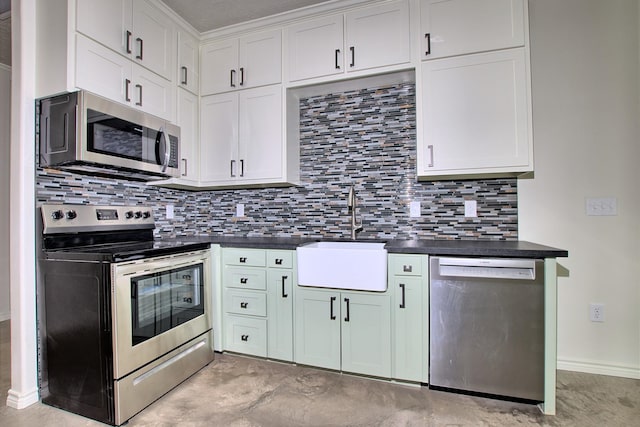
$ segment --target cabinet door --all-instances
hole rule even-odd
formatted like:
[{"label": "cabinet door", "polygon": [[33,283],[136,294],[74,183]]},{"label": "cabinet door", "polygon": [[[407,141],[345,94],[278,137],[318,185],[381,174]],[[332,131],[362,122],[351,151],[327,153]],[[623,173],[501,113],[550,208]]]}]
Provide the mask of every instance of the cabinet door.
[{"label": "cabinet door", "polygon": [[244,88],[248,88],[280,83],[281,81],[282,60],[281,47],[282,43],[281,30],[265,32],[250,35],[239,40],[238,80],[238,87]]},{"label": "cabinet door", "polygon": [[177,123],[180,127],[181,173],[181,180],[197,181],[199,177],[199,140],[198,136],[199,122],[199,110],[198,97],[192,93],[180,88],[178,92],[177,119]]},{"label": "cabinet door", "polygon": [[185,31],[180,31],[178,34],[178,84],[183,88],[190,91],[195,94],[198,94],[199,82],[199,44],[197,40]]},{"label": "cabinet door", "polygon": [[331,369],[340,369],[341,348],[340,327],[340,306],[339,293],[312,289],[306,289],[298,287],[295,294],[295,345],[295,363],[304,364]]},{"label": "cabinet door", "polygon": [[342,371],[357,373],[387,378],[391,378],[391,331],[390,300],[387,295],[373,295],[358,293],[343,293],[341,294],[342,334]]},{"label": "cabinet door", "polygon": [[524,45],[524,27],[525,15],[524,0],[421,0],[421,22],[423,38],[422,53],[423,59],[436,58],[499,49]]},{"label": "cabinet door", "polygon": [[227,350],[245,354],[250,354],[262,357],[267,357],[267,332],[266,319],[228,314],[224,315],[225,330],[224,341],[224,349]]},{"label": "cabinet door", "polygon": [[77,31],[106,46],[114,51],[124,55],[128,55],[126,51],[127,31],[132,31],[132,19],[131,15],[132,7],[132,0],[82,0],[76,2],[76,27]]},{"label": "cabinet door", "polygon": [[518,172],[531,170],[530,115],[528,85],[525,64],[525,52],[522,48],[429,61],[422,63],[423,139],[418,151],[418,175],[457,174],[480,172]]},{"label": "cabinet door", "polygon": [[232,90],[239,87],[239,77],[237,68],[238,60],[238,39],[228,39],[225,40],[204,44],[201,49],[201,83],[201,95],[206,95],[220,93]]},{"label": "cabinet door", "polygon": [[237,157],[238,127],[238,96],[234,93],[223,94],[205,97],[201,98],[201,130],[200,147],[201,151],[200,160],[200,177],[202,182],[234,182],[236,178],[232,177],[232,170],[235,166],[234,162]]},{"label": "cabinet door", "polygon": [[76,37],[76,86],[115,101],[130,104],[131,96],[131,83],[132,79],[131,72],[131,63],[128,59],[105,47],[79,34]]},{"label": "cabinet door", "polygon": [[173,24],[169,17],[145,0],[134,0],[133,7],[133,22],[132,59],[141,65],[169,80],[172,79],[175,33]]},{"label": "cabinet door", "polygon": [[411,276],[394,276],[390,284],[393,294],[393,330],[394,344],[393,349],[394,371],[393,375],[395,379],[420,382],[426,380],[426,375],[423,375],[427,368],[428,361],[424,349],[424,345],[428,340],[428,328],[425,324],[427,318],[426,314],[428,309],[423,303],[424,299],[423,291],[426,292],[427,288],[421,277]]},{"label": "cabinet door", "polygon": [[344,69],[344,32],[343,15],[335,15],[328,17],[306,21],[288,28],[287,33],[289,56],[289,80],[293,81],[342,73]]},{"label": "cabinet door", "polygon": [[175,121],[173,106],[174,92],[174,87],[171,82],[144,68],[136,64],[132,64],[132,80],[133,84],[131,97],[133,106],[147,112],[172,122]]},{"label": "cabinet door", "polygon": [[268,357],[270,358],[288,361],[293,361],[293,283],[295,283],[295,278],[293,274],[293,270],[287,269],[268,269],[267,285],[268,343]]},{"label": "cabinet door", "polygon": [[388,65],[410,62],[410,41],[409,8],[407,0],[396,2],[354,11],[346,14],[346,41],[345,66],[348,71],[353,71]]},{"label": "cabinet door", "polygon": [[243,91],[239,93],[239,122],[240,132],[239,153],[237,174],[242,181],[260,181],[277,180],[283,176],[283,153],[284,147],[282,125],[282,87],[278,85]]}]

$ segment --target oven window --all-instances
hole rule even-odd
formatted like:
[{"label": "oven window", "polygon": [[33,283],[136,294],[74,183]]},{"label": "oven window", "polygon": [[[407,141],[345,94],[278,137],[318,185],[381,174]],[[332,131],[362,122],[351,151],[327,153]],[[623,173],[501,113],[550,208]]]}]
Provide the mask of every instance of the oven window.
[{"label": "oven window", "polygon": [[131,279],[132,334],[132,345],[136,345],[188,321],[204,314],[204,290],[203,263],[142,276],[137,276]]}]

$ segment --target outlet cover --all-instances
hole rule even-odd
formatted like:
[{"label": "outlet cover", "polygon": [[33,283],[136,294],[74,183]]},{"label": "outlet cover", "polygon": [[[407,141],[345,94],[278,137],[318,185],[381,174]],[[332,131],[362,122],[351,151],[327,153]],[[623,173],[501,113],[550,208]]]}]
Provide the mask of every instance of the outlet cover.
[{"label": "outlet cover", "polygon": [[236,205],[236,217],[240,218],[245,216],[245,208],[244,204],[240,204],[240,203]]},{"label": "outlet cover", "polygon": [[589,305],[590,311],[590,320],[593,322],[604,322],[604,304],[594,303],[593,303]]},{"label": "outlet cover", "polygon": [[586,198],[586,214],[589,216],[617,216],[617,199],[614,197],[603,197],[601,198]]},{"label": "outlet cover", "polygon": [[420,201],[411,201],[409,207],[410,209],[409,216],[413,218],[420,217],[421,215],[421,206]]},{"label": "outlet cover", "polygon": [[166,219],[174,219],[174,205],[170,204],[166,205]]},{"label": "outlet cover", "polygon": [[477,201],[473,200],[464,200],[465,217],[477,217]]}]

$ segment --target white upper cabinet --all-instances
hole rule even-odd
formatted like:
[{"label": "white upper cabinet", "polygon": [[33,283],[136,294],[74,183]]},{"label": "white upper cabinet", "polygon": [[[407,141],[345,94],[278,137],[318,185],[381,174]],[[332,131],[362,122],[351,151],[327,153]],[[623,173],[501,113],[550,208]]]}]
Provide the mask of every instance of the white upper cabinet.
[{"label": "white upper cabinet", "polygon": [[276,30],[251,34],[244,37],[212,42],[203,44],[201,50],[201,94],[206,95],[279,83],[281,82],[282,58],[281,49],[282,41],[281,30]]},{"label": "white upper cabinet", "polygon": [[287,28],[289,81],[296,81],[364,70],[379,67],[407,63],[411,61],[410,37],[409,4],[407,0],[401,0],[355,10],[347,13],[305,21]]},{"label": "white upper cabinet", "polygon": [[199,87],[199,41],[194,37],[185,31],[178,31],[178,56],[177,82],[179,86],[197,95]]},{"label": "white upper cabinet", "polygon": [[523,46],[525,42],[525,0],[421,0],[422,59],[431,59],[512,47]]},{"label": "white upper cabinet", "polygon": [[288,28],[289,58],[289,79],[292,81],[343,73],[344,39],[344,20],[343,15],[335,15],[329,17],[321,18],[301,23]]},{"label": "white upper cabinet", "polygon": [[180,167],[181,173],[180,179],[193,182],[197,182],[199,178],[199,102],[198,97],[194,94],[183,89],[178,89],[176,121],[181,130],[180,141],[181,163]]},{"label": "white upper cabinet", "polygon": [[406,0],[391,3],[350,12],[345,15],[346,25],[346,36],[345,67],[347,71],[354,71],[389,65],[405,63],[410,61],[410,43],[409,6]]},{"label": "white upper cabinet", "polygon": [[527,80],[525,52],[524,48],[510,49],[462,56],[424,62],[422,66],[422,143],[418,145],[418,175],[510,174],[532,170],[531,115]]},{"label": "white upper cabinet", "polygon": [[285,146],[283,141],[282,100],[282,85],[274,85],[237,92],[231,92],[203,97],[201,104],[201,187],[247,186],[287,182],[284,170]]},{"label": "white upper cabinet", "polygon": [[174,120],[173,101],[174,89],[171,82],[136,64],[124,57],[96,42],[78,34],[76,38],[76,86],[132,107],[172,121]]},{"label": "white upper cabinet", "polygon": [[167,79],[171,79],[173,70],[174,42],[174,25],[170,18],[157,8],[146,0],[84,0],[76,2],[76,30],[120,54],[125,56]]}]

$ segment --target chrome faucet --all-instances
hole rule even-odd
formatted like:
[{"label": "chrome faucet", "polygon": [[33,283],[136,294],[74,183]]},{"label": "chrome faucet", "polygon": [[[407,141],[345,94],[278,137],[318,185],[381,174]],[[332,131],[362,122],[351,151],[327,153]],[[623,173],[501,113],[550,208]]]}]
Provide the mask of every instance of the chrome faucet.
[{"label": "chrome faucet", "polygon": [[353,184],[349,189],[348,202],[348,209],[351,214],[351,239],[354,240],[356,239],[356,234],[364,229],[363,228],[362,223],[357,225],[356,218],[356,197],[355,192]]}]

